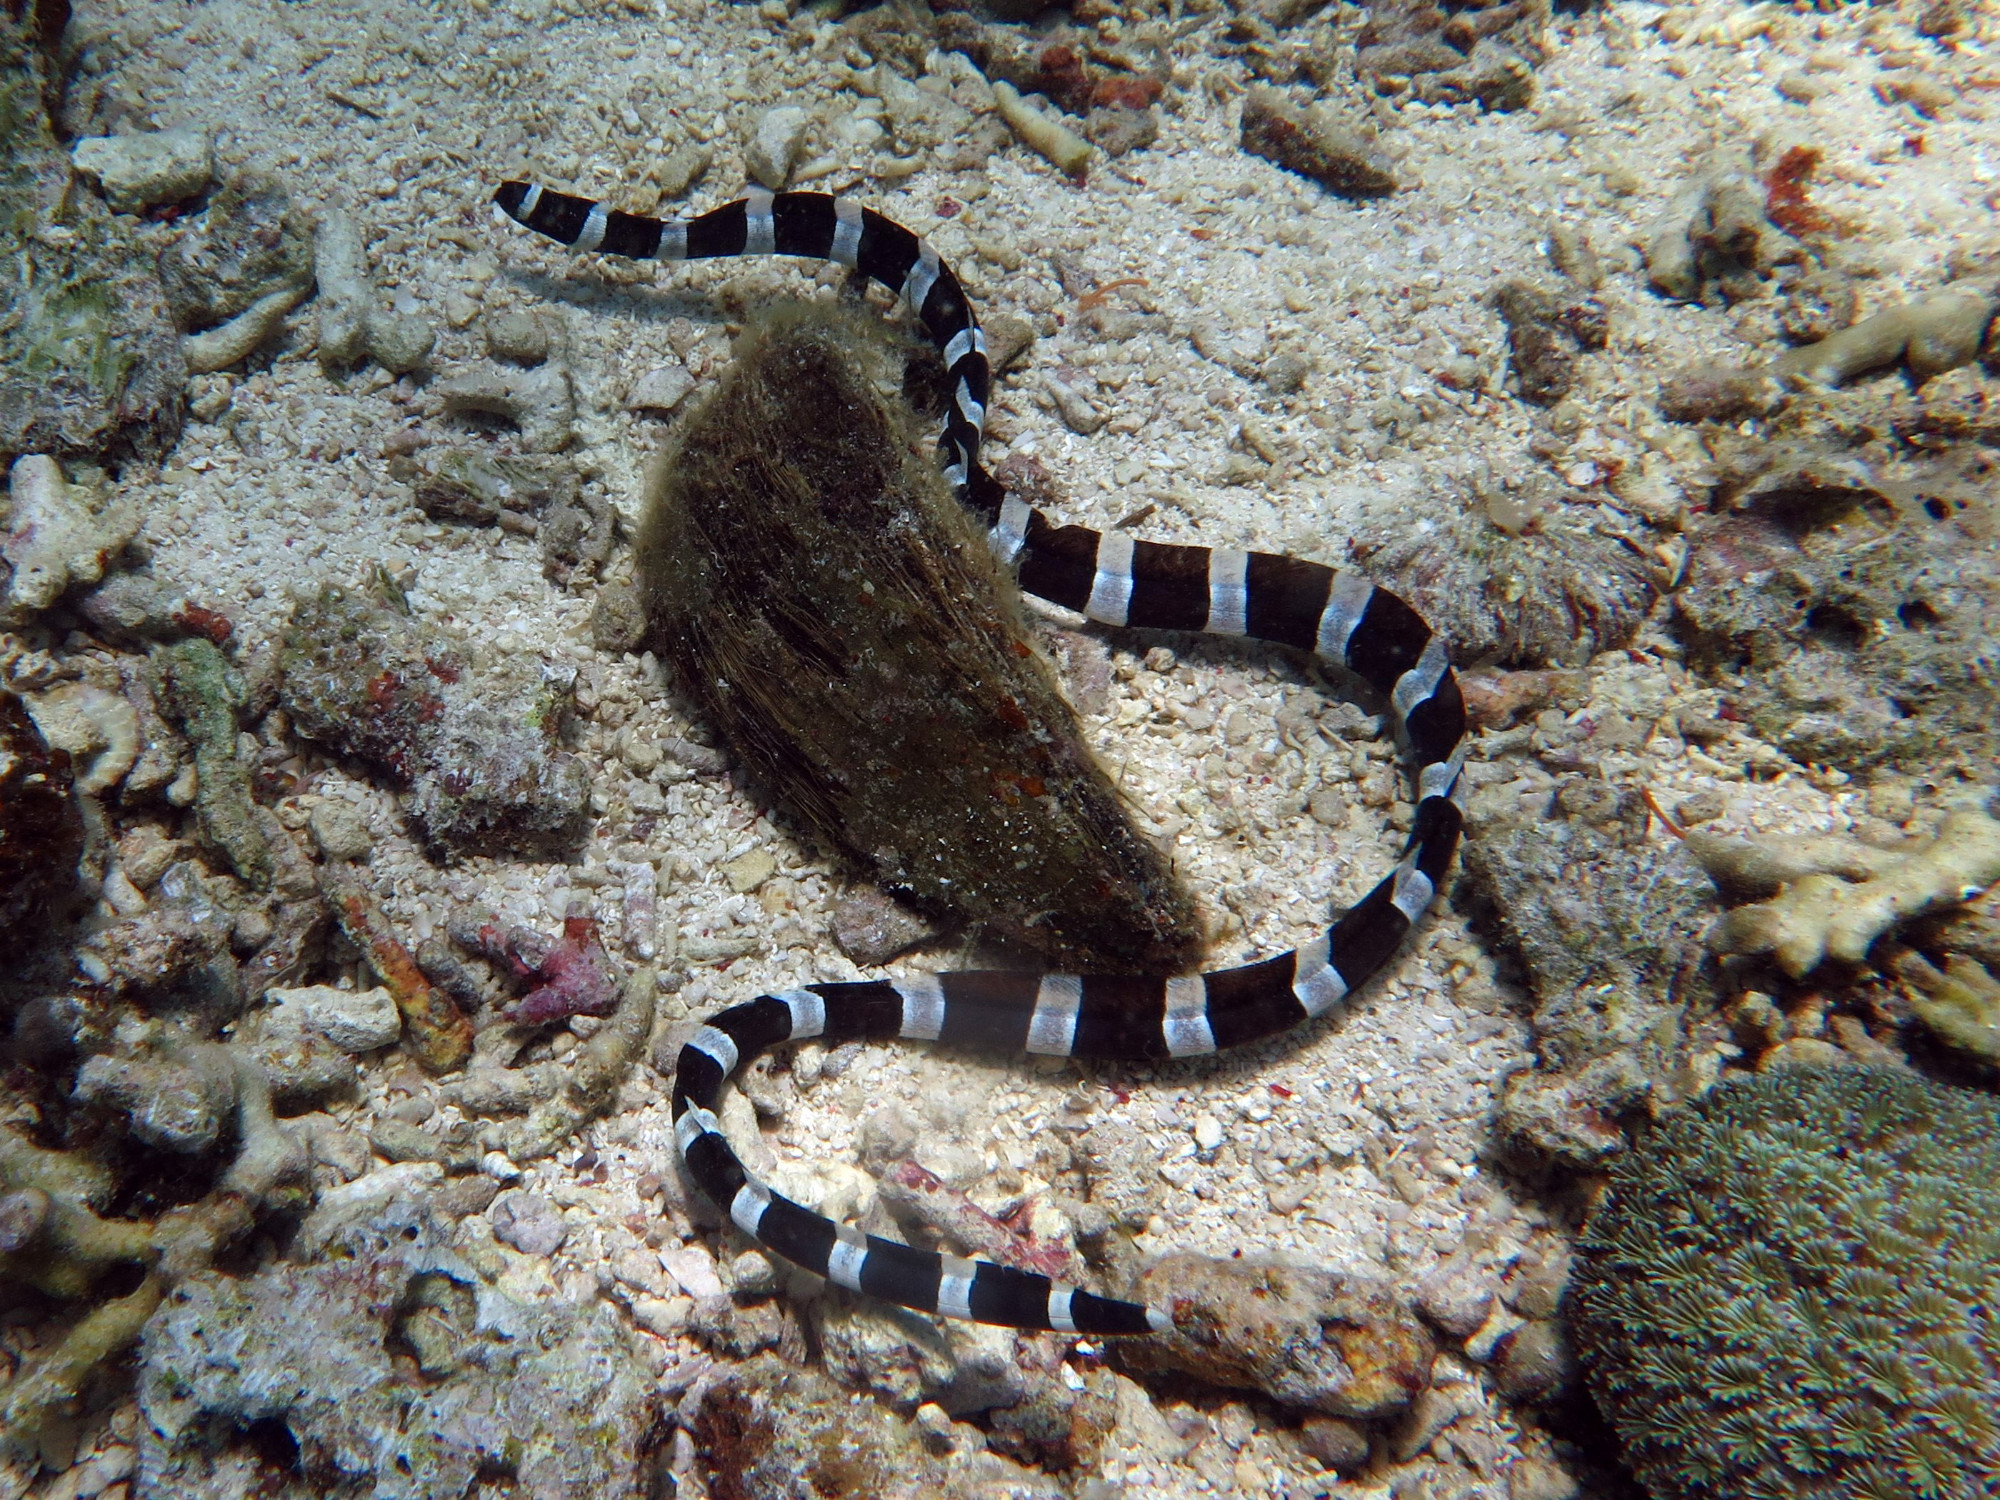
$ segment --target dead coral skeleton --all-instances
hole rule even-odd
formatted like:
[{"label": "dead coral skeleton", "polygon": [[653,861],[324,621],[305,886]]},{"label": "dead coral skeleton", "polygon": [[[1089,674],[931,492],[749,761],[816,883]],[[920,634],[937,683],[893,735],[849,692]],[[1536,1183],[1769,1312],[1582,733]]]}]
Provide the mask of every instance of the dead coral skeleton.
[{"label": "dead coral skeleton", "polygon": [[1795,979],[1828,958],[1859,965],[1876,939],[1916,915],[1971,900],[2000,877],[2000,824],[1979,808],[1962,808],[1947,815],[1934,839],[1912,849],[1884,850],[1841,837],[1785,837],[1733,838],[1693,830],[1685,836],[1689,852],[1727,893],[1765,897],[1723,915],[1709,936],[1710,945],[1720,953],[1768,953]]},{"label": "dead coral skeleton", "polygon": [[171,1286],[207,1268],[218,1252],[252,1228],[260,1210],[298,1207],[307,1175],[306,1151],[289,1130],[277,1124],[264,1072],[237,1049],[216,1043],[187,1043],[176,1050],[181,1063],[214,1079],[233,1109],[237,1152],[211,1193],[192,1204],[170,1210],[151,1224],[100,1216],[109,1198],[110,1176],[86,1154],[40,1149],[13,1131],[0,1128],[0,1199],[25,1199],[31,1209],[15,1242],[0,1257],[0,1279],[21,1281],[64,1299],[87,1296],[102,1271],[121,1264],[141,1264],[145,1274],[137,1287],[90,1310],[47,1350],[25,1364],[0,1394],[0,1443],[33,1449],[47,1424],[76,1399],[97,1367],[130,1345]]}]

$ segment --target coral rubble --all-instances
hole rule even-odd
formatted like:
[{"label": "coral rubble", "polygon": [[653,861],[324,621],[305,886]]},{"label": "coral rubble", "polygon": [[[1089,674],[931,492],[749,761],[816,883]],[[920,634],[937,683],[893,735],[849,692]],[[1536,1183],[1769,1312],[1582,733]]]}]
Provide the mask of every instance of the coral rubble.
[{"label": "coral rubble", "polygon": [[484,669],[459,641],[364,592],[327,588],[299,602],[284,637],[282,701],[299,733],[368,762],[407,794],[407,811],[425,841],[448,855],[472,851],[561,852],[573,846],[588,818],[583,768],[560,744],[570,701],[570,678],[550,672],[532,676],[509,663]]},{"label": "coral rubble", "polygon": [[141,1471],[134,1500],[161,1500],[223,1485],[287,1484],[291,1476],[252,1445],[228,1442],[231,1433],[276,1425],[302,1468],[379,1500],[455,1500],[505,1473],[526,1492],[559,1500],[652,1492],[661,1416],[625,1334],[608,1306],[529,1305],[510,1299],[446,1245],[447,1235],[423,1199],[400,1193],[382,1204],[325,1205],[301,1232],[294,1255],[242,1277],[209,1270],[180,1282],[146,1330],[139,1368]]}]

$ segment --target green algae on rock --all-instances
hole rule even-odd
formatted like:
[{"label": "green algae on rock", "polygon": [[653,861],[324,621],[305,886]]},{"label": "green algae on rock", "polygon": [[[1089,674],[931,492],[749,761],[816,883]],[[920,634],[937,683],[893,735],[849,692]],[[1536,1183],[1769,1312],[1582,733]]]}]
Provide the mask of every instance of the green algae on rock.
[{"label": "green algae on rock", "polygon": [[1198,948],[1191,905],[1159,852],[1132,829],[1114,787],[1079,740],[1073,715],[1028,636],[978,525],[948,493],[915,415],[877,393],[902,379],[886,339],[859,316],[790,308],[758,324],[745,339],[733,371],[652,468],[638,562],[654,648],[676,665],[686,694],[782,805],[813,835],[924,905],[976,920],[1065,966],[1173,971],[1188,964]]},{"label": "green algae on rock", "polygon": [[269,888],[272,876],[272,852],[255,815],[249,769],[237,752],[237,698],[225,658],[211,641],[194,637],[162,649],[156,657],[163,705],[181,725],[194,749],[197,778],[197,806],[203,840],[224,854],[236,874],[258,890]]},{"label": "green algae on rock", "polygon": [[0,456],[27,452],[160,457],[180,435],[186,370],[149,247],[90,194],[74,195],[61,219],[71,164],[51,135],[28,42],[20,26],[0,18],[0,236],[8,251],[0,257],[0,304],[9,314],[0,327]]},{"label": "green algae on rock", "polygon": [[1576,1330],[1592,1393],[1622,1439],[1628,1462],[1658,1500],[1915,1497],[1972,1500],[2000,1489],[2000,1131],[2000,1101],[1887,1068],[1798,1068],[1729,1083],[1650,1132],[1613,1165],[1611,1188],[1586,1227],[1575,1306]]}]

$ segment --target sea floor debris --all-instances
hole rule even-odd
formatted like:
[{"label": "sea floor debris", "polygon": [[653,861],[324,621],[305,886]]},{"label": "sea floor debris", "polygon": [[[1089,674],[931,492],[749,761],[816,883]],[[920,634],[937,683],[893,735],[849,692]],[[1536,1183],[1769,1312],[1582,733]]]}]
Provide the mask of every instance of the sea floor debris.
[{"label": "sea floor debris", "polygon": [[[1994,895],[1891,923],[1858,966],[1822,962],[1796,981],[1767,953],[1709,956],[1710,884],[1674,831],[1777,840],[1800,828],[1907,850],[1993,765],[1993,235],[1977,184],[1997,32],[1981,7],[1904,0],[1867,7],[1235,4],[928,7],[602,5],[281,7],[83,7],[60,48],[44,3],[0,23],[6,141],[0,459],[50,458],[90,522],[52,591],[12,508],[0,528],[0,915],[36,948],[0,964],[0,1132],[97,1181],[0,1189],[0,1401],[38,1407],[33,1453],[0,1452],[0,1499],[408,1491],[399,1453],[445,1494],[470,1462],[474,1487],[790,1497],[802,1479],[935,1493],[1573,1498],[1632,1486],[1574,1433],[1564,1333],[1576,1184],[1615,1167],[1636,1128],[1741,1071],[1815,1057],[1993,1084]],[[487,178],[536,175],[634,210],[699,212],[740,195],[760,120],[766,177],[857,198],[920,230],[964,277],[1004,377],[985,415],[993,455],[1056,491],[1038,504],[1098,530],[1315,557],[1405,587],[1492,671],[1471,773],[1473,887],[1505,910],[1491,928],[1446,909],[1349,1017],[1283,1050],[1158,1070],[995,1068],[899,1050],[808,1043],[760,1068],[730,1105],[730,1129],[788,1189],[873,1230],[995,1254],[1072,1257],[1108,1284],[1176,1256],[1379,1276],[1435,1340],[1422,1391],[1380,1418],[1319,1414],[1260,1390],[1332,1349],[1301,1320],[1298,1364],[1209,1349],[1234,1385],[1175,1369],[1141,1376],[1070,1340],[944,1333],[788,1277],[686,1195],[655,1071],[704,1014],[751,994],[965,959],[923,923],[834,920],[845,882],[765,802],[666,684],[624,584],[642,458],[716,383],[733,325],[782,295],[838,299],[840,278],[778,264],[645,270],[544,256],[490,233],[478,208]],[[1043,624],[1090,742],[1236,952],[1282,952],[1349,873],[1394,855],[1396,789],[1387,738],[1288,664],[1170,635],[1127,644]],[[440,756],[437,807],[337,735],[308,735],[272,664],[294,593],[393,578],[424,641],[513,680],[468,741],[481,752],[539,738],[543,667],[562,722],[506,805],[562,826],[452,820],[457,753]],[[501,983],[446,941],[455,914],[554,936],[573,910],[595,914],[614,1010],[511,1025]],[[1243,147],[1263,89],[1354,126],[1396,192],[1352,200]],[[259,1072],[306,1165],[240,1215],[218,1208],[241,1129],[215,1047]],[[1580,354],[1559,329],[1526,401],[1491,288],[1552,285],[1550,265],[1606,309],[1604,347]],[[70,141],[134,158],[162,131],[215,146],[202,194],[159,172],[121,207],[70,168]],[[465,1067],[428,1073],[392,992],[467,1020]],[[164,1389],[202,1335],[235,1329],[245,1360],[198,1371],[187,1407]],[[854,1146],[857,1124],[894,1105],[912,1124],[895,1159]],[[1031,110],[1078,183],[1000,117],[996,80]],[[317,296],[310,207],[346,206]],[[374,1384],[331,1407],[336,1349]],[[489,1443],[495,1411],[533,1443],[512,1457]],[[329,1289],[359,1267],[389,1309]],[[186,1220],[198,1255],[148,1258]],[[23,850],[19,808],[53,814]]]}]

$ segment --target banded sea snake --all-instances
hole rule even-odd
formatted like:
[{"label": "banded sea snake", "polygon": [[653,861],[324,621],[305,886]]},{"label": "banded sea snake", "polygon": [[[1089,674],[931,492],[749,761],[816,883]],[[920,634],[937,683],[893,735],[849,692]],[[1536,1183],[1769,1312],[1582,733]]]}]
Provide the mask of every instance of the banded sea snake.
[{"label": "banded sea snake", "polygon": [[1324,1014],[1379,968],[1426,909],[1453,856],[1462,822],[1454,796],[1464,759],[1464,702],[1444,646],[1415,610],[1398,596],[1320,564],[1259,552],[1135,541],[1129,534],[1057,525],[1004,490],[977,463],[990,383],[984,338],[956,276],[914,232],[854,202],[819,193],[760,191],[688,221],[656,221],[526,183],[505,182],[494,200],[509,217],[575,250],[665,261],[773,253],[836,261],[900,294],[944,357],[951,395],[938,451],[954,493],[988,526],[991,544],[1028,592],[1111,625],[1245,635],[1312,652],[1358,676],[1385,699],[1413,761],[1418,797],[1410,834],[1397,867],[1320,936],[1296,951],[1230,970],[1173,978],[960,971],[913,979],[818,984],[737,1004],[712,1016],[679,1052],[671,1100],[677,1146],[690,1177],[745,1234],[780,1257],[854,1291],[920,1311],[988,1324],[1089,1335],[1148,1334],[1172,1326],[1162,1310],[1096,1295],[1023,1270],[928,1252],[839,1225],[768,1189],[745,1169],[721,1132],[716,1115],[723,1085],[742,1062],[785,1041],[901,1038],[1050,1056],[1150,1062],[1201,1055],[1265,1038]]}]

